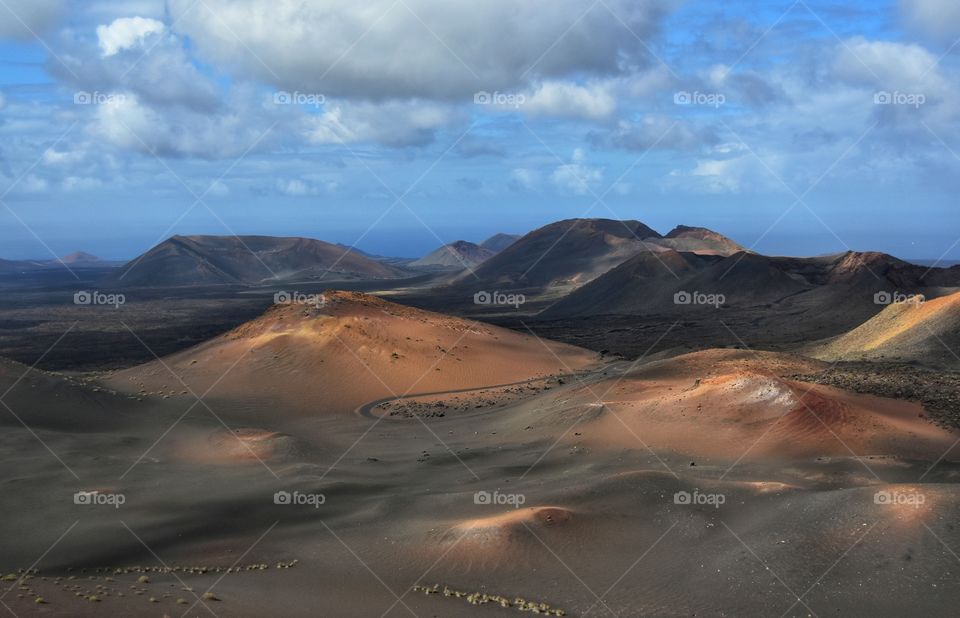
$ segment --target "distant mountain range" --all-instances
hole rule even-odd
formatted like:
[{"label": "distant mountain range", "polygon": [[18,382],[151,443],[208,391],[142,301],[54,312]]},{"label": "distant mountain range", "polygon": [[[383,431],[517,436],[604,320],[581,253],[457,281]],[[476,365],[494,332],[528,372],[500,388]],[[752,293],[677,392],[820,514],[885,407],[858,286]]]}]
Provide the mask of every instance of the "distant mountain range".
[{"label": "distant mountain range", "polygon": [[475,287],[541,290],[560,287],[575,288],[584,285],[637,255],[672,251],[677,249],[696,254],[725,256],[744,250],[741,246],[717,233],[702,228],[678,227],[665,236],[638,221],[621,221],[605,219],[571,219],[549,224],[522,237],[495,256],[485,261],[471,273],[464,273],[454,285]]},{"label": "distant mountain range", "polygon": [[445,245],[432,252],[424,257],[410,263],[410,267],[433,267],[459,269],[472,269],[496,254],[494,252],[479,245],[465,241],[456,241],[456,242]]},{"label": "distant mountain range", "polygon": [[314,281],[363,279],[390,279],[404,276],[405,272],[398,267],[372,259],[354,251],[321,241],[301,238],[281,238],[261,236],[225,237],[211,236],[174,236],[120,268],[107,282],[114,285],[135,286],[190,286],[216,284],[257,285],[271,282],[297,280]]},{"label": "distant mountain range", "polygon": [[500,233],[488,239],[480,244],[459,240],[441,247],[420,259],[410,262],[411,267],[419,268],[466,269],[473,269],[479,265],[516,242],[521,236]]},{"label": "distant mountain range", "polygon": [[[79,252],[61,258],[70,268],[101,268],[108,273],[102,280],[104,287],[183,287],[209,285],[257,286],[296,282],[385,281],[416,277],[439,270],[432,282],[441,297],[472,304],[476,292],[516,291],[541,298],[541,319],[577,319],[599,315],[634,316],[690,315],[694,312],[732,310],[749,319],[750,311],[763,310],[756,319],[782,330],[787,322],[807,336],[830,324],[823,336],[841,332],[870,319],[884,308],[874,297],[884,294],[923,294],[932,299],[960,290],[960,266],[940,268],[915,265],[882,253],[856,252],[809,258],[765,256],[751,252],[733,240],[706,228],[679,226],[664,235],[636,220],[574,219],[552,223],[520,237],[500,233],[479,244],[458,240],[415,260],[383,257],[313,239],[257,236],[174,236],[116,269],[92,255]],[[25,273],[62,266],[60,261],[0,261],[0,273]]]},{"label": "distant mountain range", "polygon": [[72,269],[91,268],[106,268],[119,265],[121,262],[112,262],[103,260],[96,256],[83,252],[75,252],[57,259],[41,260],[6,260],[0,259],[0,273],[10,273],[25,272],[48,269],[68,267]]},{"label": "distant mountain range", "polygon": [[[719,298],[723,307],[730,309],[765,308],[778,310],[779,315],[805,315],[807,319],[862,322],[882,309],[885,296],[920,294],[934,297],[960,285],[960,267],[940,269],[917,266],[884,254],[848,252],[838,255],[813,258],[770,257],[740,251],[727,257],[671,251],[639,254],[561,299],[544,311],[543,316],[555,318],[605,314],[614,315],[643,315],[715,310],[713,304],[692,298],[687,303],[684,294]],[[814,309],[817,315],[806,315]]]}]

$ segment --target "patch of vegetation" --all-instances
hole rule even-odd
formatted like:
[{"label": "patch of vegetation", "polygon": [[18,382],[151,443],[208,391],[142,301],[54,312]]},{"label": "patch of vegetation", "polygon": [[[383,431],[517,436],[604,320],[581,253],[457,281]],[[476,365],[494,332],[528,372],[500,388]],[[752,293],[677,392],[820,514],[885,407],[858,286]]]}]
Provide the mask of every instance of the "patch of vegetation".
[{"label": "patch of vegetation", "polygon": [[415,592],[422,592],[427,595],[442,594],[446,597],[460,598],[473,605],[479,606],[492,603],[504,608],[513,608],[519,611],[530,612],[537,614],[549,616],[565,616],[567,612],[558,608],[553,608],[547,603],[527,600],[521,597],[511,598],[499,595],[477,592],[466,592],[453,589],[445,585],[441,587],[439,583],[429,586],[417,584],[411,589]]}]

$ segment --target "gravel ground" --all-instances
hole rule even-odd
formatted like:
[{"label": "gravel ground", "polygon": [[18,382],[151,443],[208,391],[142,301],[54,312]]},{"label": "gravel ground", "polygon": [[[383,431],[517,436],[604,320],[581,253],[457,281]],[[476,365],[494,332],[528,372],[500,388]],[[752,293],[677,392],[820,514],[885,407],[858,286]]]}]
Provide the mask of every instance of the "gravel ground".
[{"label": "gravel ground", "polygon": [[960,372],[925,369],[910,365],[860,362],[839,363],[823,373],[787,376],[791,379],[821,384],[856,392],[870,394],[884,397],[917,401],[922,404],[932,420],[941,426],[952,429],[960,429]]}]

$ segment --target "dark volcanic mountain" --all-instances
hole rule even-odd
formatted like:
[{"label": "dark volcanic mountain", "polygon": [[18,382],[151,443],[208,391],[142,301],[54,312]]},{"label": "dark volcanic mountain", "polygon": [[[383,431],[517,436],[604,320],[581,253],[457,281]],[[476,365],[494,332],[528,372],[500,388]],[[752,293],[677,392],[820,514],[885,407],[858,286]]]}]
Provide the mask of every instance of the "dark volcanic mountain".
[{"label": "dark volcanic mountain", "polygon": [[604,273],[639,252],[653,248],[645,239],[661,237],[658,233],[638,221],[619,221],[604,219],[574,219],[553,223],[531,232],[475,269],[476,279],[468,274],[461,277],[460,281],[471,286],[484,285],[493,288],[545,288],[553,286],[579,286]]},{"label": "dark volcanic mountain", "polygon": [[690,252],[707,255],[716,255],[727,256],[746,251],[743,247],[734,241],[720,234],[705,228],[697,227],[691,227],[680,225],[671,231],[661,239],[655,241],[658,245],[682,252]]},{"label": "dark volcanic mountain", "polygon": [[72,269],[91,268],[105,268],[116,266],[116,263],[105,261],[88,253],[80,252],[75,252],[58,259],[30,260],[6,260],[0,259],[0,273],[13,273],[57,269],[61,269],[65,266]]},{"label": "dark volcanic mountain", "polygon": [[[550,224],[527,234],[475,269],[476,278],[469,274],[461,275],[454,284],[493,289],[519,289],[541,291],[577,288],[601,276],[634,257],[642,254],[683,252],[705,256],[727,256],[743,250],[737,243],[715,232],[702,228],[679,226],[666,236],[635,220],[620,221],[605,219],[571,219]],[[660,266],[657,270],[669,271],[652,256],[638,258],[638,264],[643,263]],[[675,255],[663,260],[676,260]]]},{"label": "dark volcanic mountain", "polygon": [[460,240],[443,246],[423,257],[409,264],[413,267],[428,267],[462,269],[469,268],[474,268],[494,255],[493,251],[470,242]]},{"label": "dark volcanic mountain", "polygon": [[100,258],[86,252],[78,251],[62,257],[56,261],[57,263],[62,262],[67,265],[90,266],[100,265],[104,263]]},{"label": "dark volcanic mountain", "polygon": [[26,270],[36,269],[37,265],[31,262],[23,261],[6,260],[0,259],[0,272],[5,273],[9,273],[18,272]]},{"label": "dark volcanic mountain", "polygon": [[116,285],[135,286],[187,286],[213,284],[233,284],[254,285],[273,281],[317,280],[386,279],[402,276],[403,271],[391,265],[378,262],[350,250],[317,240],[300,238],[282,238],[259,236],[227,237],[212,236],[174,236],[124,266],[108,282]]},{"label": "dark volcanic mountain", "polygon": [[954,350],[960,349],[960,292],[951,295],[927,301],[918,299],[907,301],[893,302],[871,319],[849,332],[827,342],[812,346],[810,350],[812,356],[830,361],[853,360],[894,361],[953,367],[960,366],[960,362]]},{"label": "dark volcanic mountain", "polygon": [[521,238],[521,235],[498,233],[479,244],[483,248],[495,253],[499,253],[514,243]]},{"label": "dark volcanic mountain", "polygon": [[762,320],[790,320],[795,329],[804,324],[815,332],[818,323],[846,329],[863,322],[883,309],[885,295],[925,294],[929,297],[940,296],[960,286],[960,273],[950,269],[930,269],[910,264],[885,254],[848,252],[844,254],[814,258],[771,257],[742,252],[727,257],[699,255],[669,251],[655,255],[640,254],[563,298],[542,313],[542,317],[563,318],[596,315],[687,315],[693,311],[717,311],[715,305],[674,302],[677,293],[723,295],[720,319],[729,311],[763,310]]}]

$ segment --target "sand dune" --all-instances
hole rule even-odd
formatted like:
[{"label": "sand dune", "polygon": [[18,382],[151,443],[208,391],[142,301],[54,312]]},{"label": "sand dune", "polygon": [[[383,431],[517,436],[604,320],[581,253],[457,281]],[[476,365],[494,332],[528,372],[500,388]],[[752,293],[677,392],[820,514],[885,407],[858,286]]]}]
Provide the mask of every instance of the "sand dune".
[{"label": "sand dune", "polygon": [[469,519],[455,525],[443,536],[442,543],[458,543],[468,552],[487,551],[502,554],[511,544],[514,549],[519,549],[518,545],[537,543],[533,535],[545,528],[571,525],[576,515],[569,509],[556,506],[537,506],[531,507],[517,508],[489,516],[473,519]]},{"label": "sand dune", "polygon": [[854,456],[881,455],[933,460],[950,450],[958,436],[927,421],[919,404],[855,394],[823,386],[789,381],[777,376],[823,369],[818,363],[800,357],[770,353],[758,356],[745,351],[709,350],[651,364],[620,379],[610,378],[577,390],[565,403],[565,409],[576,408],[585,411],[602,395],[603,402],[598,411],[594,410],[581,424],[582,442],[591,448],[619,448],[638,445],[640,439],[655,450],[665,450],[713,459],[732,460],[746,453],[749,458],[802,458],[820,456]]},{"label": "sand dune", "polygon": [[9,409],[0,406],[0,426],[22,427],[22,422],[35,429],[44,429],[77,433],[84,433],[122,426],[129,418],[125,412],[137,403],[130,397],[115,394],[93,386],[89,380],[69,377],[40,370],[6,359],[0,359],[0,395]]},{"label": "sand dune", "polygon": [[170,397],[179,395],[185,388],[165,367],[169,367],[198,395],[212,388],[211,397],[249,402],[256,416],[258,404],[275,411],[281,401],[284,409],[311,415],[349,411],[366,402],[397,394],[454,390],[512,382],[584,368],[598,360],[594,353],[567,345],[543,342],[533,337],[471,321],[404,307],[358,293],[332,292],[325,295],[325,305],[277,305],[261,317],[211,341],[157,362],[116,373],[107,382],[116,389]]},{"label": "sand dune", "polygon": [[[221,616],[305,616],[333,607],[337,616],[441,616],[514,615],[532,599],[570,616],[787,615],[949,615],[960,597],[950,556],[960,505],[954,483],[960,476],[954,434],[930,424],[918,404],[863,395],[781,378],[825,371],[827,362],[790,354],[722,349],[666,358],[639,365],[616,359],[596,364],[592,353],[474,322],[396,305],[364,294],[332,292],[311,305],[282,305],[216,339],[158,362],[106,375],[107,391],[87,378],[32,372],[15,387],[7,400],[30,416],[50,451],[8,417],[1,439],[9,456],[4,488],[17,499],[0,502],[0,515],[7,526],[3,573],[15,575],[48,549],[35,575],[3,600],[19,615],[86,616],[180,614],[212,586],[212,609]],[[407,402],[410,414],[364,415],[366,404],[408,389],[429,394]],[[76,491],[125,496],[122,508],[76,504]],[[0,361],[0,389],[16,383],[27,367]],[[489,387],[582,368],[575,377]],[[225,423],[194,404],[191,389],[205,398]],[[805,595],[801,606],[771,572]],[[188,615],[207,613],[199,604]]]}]

